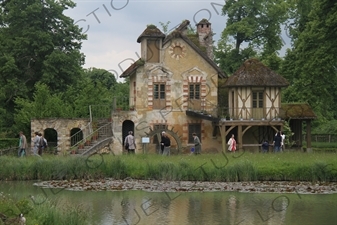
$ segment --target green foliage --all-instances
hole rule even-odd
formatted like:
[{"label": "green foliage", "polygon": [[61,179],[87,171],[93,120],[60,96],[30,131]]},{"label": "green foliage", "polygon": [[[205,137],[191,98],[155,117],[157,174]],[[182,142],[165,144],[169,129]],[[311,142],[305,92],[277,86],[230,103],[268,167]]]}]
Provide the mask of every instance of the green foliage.
[{"label": "green foliage", "polygon": [[295,134],[292,131],[289,123],[291,122],[289,121],[284,121],[283,131],[281,131],[285,134],[285,138],[284,143],[286,147],[287,148],[293,146],[295,143],[295,141],[291,141],[292,139],[291,137]]},{"label": "green foliage", "polygon": [[163,33],[166,34],[168,34],[168,27],[171,22],[169,21],[165,22],[167,23],[159,22],[160,26],[161,25]]},{"label": "green foliage", "polygon": [[[282,75],[283,73],[292,85],[284,92],[284,100],[289,101],[297,101],[301,102],[306,101],[312,106],[319,119],[319,122],[323,123],[329,120],[337,118],[336,109],[337,93],[336,89],[337,77],[337,48],[335,34],[335,29],[337,26],[337,5],[328,0],[313,0],[308,2],[313,6],[308,14],[307,9],[302,11],[301,17],[297,20],[294,28],[295,36],[293,48],[288,51],[282,69]],[[297,5],[301,8],[304,5]]]},{"label": "green foliage", "polygon": [[215,57],[215,61],[224,72],[229,75],[233,74],[242,64],[244,61],[250,58],[257,56],[257,52],[254,50],[252,46],[242,49],[243,48],[237,49],[235,48],[234,44],[230,43],[228,43],[230,39],[226,38],[228,39],[221,39],[218,44],[218,47],[216,48],[214,53]]},{"label": "green foliage", "polygon": [[281,25],[287,18],[287,12],[288,4],[281,0],[260,0],[256,1],[242,0],[238,1],[234,0],[227,0],[223,9],[223,15],[228,16],[226,27],[222,33],[222,39],[219,41],[217,49],[215,53],[216,61],[226,73],[231,74],[236,71],[245,60],[256,56],[257,55],[266,62],[271,62],[266,65],[272,65],[275,69],[275,60],[271,60],[271,56],[275,57],[282,46],[282,42],[279,36],[281,32]]},{"label": "green foliage", "polygon": [[0,149],[5,149],[10,147],[19,146],[19,139],[15,138],[0,138]]},{"label": "green foliage", "polygon": [[22,130],[26,132],[26,133],[30,133],[30,123],[31,119],[36,118],[61,117],[68,118],[74,116],[73,110],[70,104],[63,100],[63,94],[52,94],[49,88],[46,84],[36,83],[36,90],[33,96],[33,100],[31,101],[25,98],[19,97],[15,99],[16,109],[16,113],[14,117],[15,123],[14,129],[18,130]]},{"label": "green foliage", "polygon": [[314,127],[312,131],[312,134],[337,134],[337,120],[331,120],[324,123],[322,123]]},{"label": "green foliage", "polygon": [[[88,218],[84,208],[82,206],[72,207],[66,204],[63,204],[57,201],[53,201],[47,198],[44,194],[32,197],[35,199],[23,198],[18,200],[11,196],[0,192],[0,212],[9,218],[17,217],[21,213],[23,213],[28,225],[43,224],[64,225],[62,224],[73,225],[85,225]],[[43,204],[34,204],[35,200],[36,203],[43,202]]]},{"label": "green foliage", "polygon": [[[0,112],[0,128],[5,131],[8,129],[14,130],[14,113],[22,108],[34,110],[33,116],[40,116],[51,113],[45,111],[52,111],[59,105],[59,101],[53,102],[53,106],[45,108],[41,113],[35,111],[35,106],[30,104],[34,96],[35,89],[38,82],[46,84],[51,96],[59,100],[58,96],[53,94],[61,93],[65,91],[68,85],[72,85],[76,83],[81,75],[84,58],[83,54],[80,52],[82,41],[86,39],[86,35],[82,34],[80,29],[71,18],[64,15],[63,12],[67,9],[75,7],[75,3],[71,1],[50,1],[32,0],[28,1],[14,0],[1,1],[0,12]],[[15,127],[20,127],[24,123],[27,128],[27,123],[30,112],[20,114],[21,119],[20,124]],[[57,111],[56,115],[61,112]]]}]

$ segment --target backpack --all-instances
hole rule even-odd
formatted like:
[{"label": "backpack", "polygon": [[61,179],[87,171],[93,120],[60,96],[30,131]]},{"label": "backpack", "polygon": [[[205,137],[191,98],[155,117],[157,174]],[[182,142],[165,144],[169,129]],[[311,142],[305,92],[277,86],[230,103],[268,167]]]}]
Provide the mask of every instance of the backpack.
[{"label": "backpack", "polygon": [[44,138],[43,140],[43,147],[46,148],[47,148],[48,145],[47,144],[46,140]]},{"label": "backpack", "polygon": [[47,144],[44,138],[42,137],[40,137],[40,144],[39,142],[40,147],[46,148],[47,146]]}]

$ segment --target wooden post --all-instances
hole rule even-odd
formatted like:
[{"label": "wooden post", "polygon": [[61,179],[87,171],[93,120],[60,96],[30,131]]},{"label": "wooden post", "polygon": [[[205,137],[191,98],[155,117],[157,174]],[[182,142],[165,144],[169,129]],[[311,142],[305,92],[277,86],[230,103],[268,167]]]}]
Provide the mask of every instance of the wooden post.
[{"label": "wooden post", "polygon": [[222,125],[220,125],[220,131],[222,143],[222,147],[221,151],[225,153],[226,153],[227,148],[226,145],[227,147],[226,132],[226,127],[222,122]]},{"label": "wooden post", "polygon": [[307,140],[306,138],[307,146],[307,152],[312,152],[311,139],[311,120],[306,120],[306,128]]},{"label": "wooden post", "polygon": [[239,144],[239,150],[243,150],[243,139],[242,134],[243,136],[242,131],[242,125],[239,125],[238,128],[238,134],[237,141]]}]

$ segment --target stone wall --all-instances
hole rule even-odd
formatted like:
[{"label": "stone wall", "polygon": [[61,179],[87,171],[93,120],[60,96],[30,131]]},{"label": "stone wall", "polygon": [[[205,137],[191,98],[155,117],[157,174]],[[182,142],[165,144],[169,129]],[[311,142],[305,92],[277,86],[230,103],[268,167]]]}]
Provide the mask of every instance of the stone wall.
[{"label": "stone wall", "polygon": [[[66,150],[70,148],[71,129],[78,128],[84,130],[89,124],[89,119],[68,119],[56,118],[52,118],[50,119],[32,119],[31,122],[31,137],[33,138],[35,137],[34,133],[37,131],[43,134],[46,129],[53,129],[56,131],[57,135],[57,151],[59,152],[62,150]],[[85,132],[83,135],[87,135]],[[32,146],[30,147],[33,147],[33,143],[32,141]]]}]

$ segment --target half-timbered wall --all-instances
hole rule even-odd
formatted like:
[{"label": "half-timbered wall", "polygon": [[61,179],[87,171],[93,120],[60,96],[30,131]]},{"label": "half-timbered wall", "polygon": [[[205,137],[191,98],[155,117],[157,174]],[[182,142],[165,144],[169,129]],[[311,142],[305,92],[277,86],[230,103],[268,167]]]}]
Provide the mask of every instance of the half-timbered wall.
[{"label": "half-timbered wall", "polygon": [[230,118],[238,120],[265,120],[278,119],[279,117],[281,103],[280,88],[276,87],[239,87],[235,88],[229,88],[229,114]]}]

